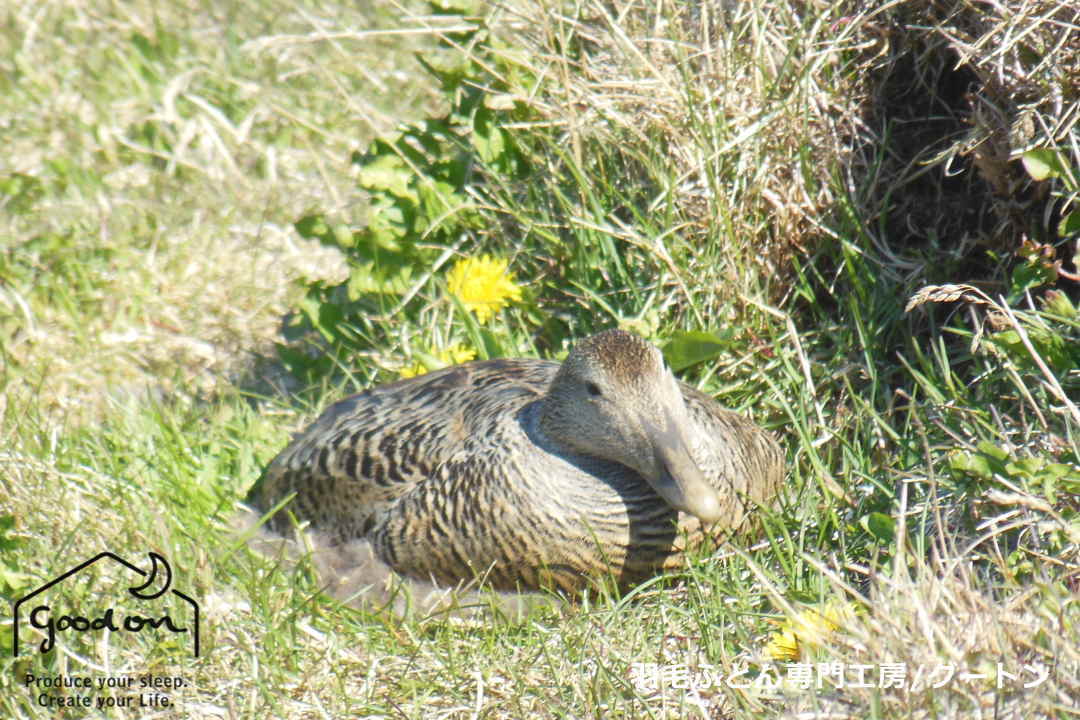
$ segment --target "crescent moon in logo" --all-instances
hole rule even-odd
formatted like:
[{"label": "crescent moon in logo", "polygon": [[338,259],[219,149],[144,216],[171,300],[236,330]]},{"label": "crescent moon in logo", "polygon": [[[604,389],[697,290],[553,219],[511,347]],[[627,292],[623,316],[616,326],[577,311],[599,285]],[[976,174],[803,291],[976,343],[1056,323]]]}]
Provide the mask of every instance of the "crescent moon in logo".
[{"label": "crescent moon in logo", "polygon": [[[171,568],[165,558],[155,552],[150,552],[149,556],[152,562],[152,566],[145,583],[140,586],[129,588],[129,592],[136,597],[149,600],[157,598],[163,594],[169,589],[171,582]],[[153,591],[152,587],[158,577],[159,569],[163,569],[164,582],[159,590]]]}]

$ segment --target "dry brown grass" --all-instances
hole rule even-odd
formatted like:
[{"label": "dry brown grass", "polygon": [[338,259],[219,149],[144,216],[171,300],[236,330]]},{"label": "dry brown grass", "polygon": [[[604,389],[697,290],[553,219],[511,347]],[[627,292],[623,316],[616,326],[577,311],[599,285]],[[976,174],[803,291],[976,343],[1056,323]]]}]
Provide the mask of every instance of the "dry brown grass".
[{"label": "dry brown grass", "polygon": [[796,5],[745,3],[652,4],[587,2],[553,12],[550,3],[509,3],[502,28],[515,54],[541,80],[537,87],[517,90],[546,121],[558,126],[574,163],[585,168],[596,145],[624,144],[631,164],[648,153],[663,160],[667,184],[653,188],[652,209],[674,201],[681,213],[678,234],[690,243],[719,243],[730,264],[719,273],[709,267],[700,270],[731,283],[722,300],[728,302],[751,290],[747,266],[764,275],[787,270],[793,254],[814,246],[823,229],[823,219],[838,201],[828,173],[850,155],[855,138],[866,136],[858,112],[865,95],[853,74],[845,70],[846,58],[880,41],[865,36],[864,17],[806,20]]},{"label": "dry brown grass", "polygon": [[[870,145],[863,148],[860,174],[874,171],[874,183],[864,183],[858,195],[867,224],[879,247],[895,261],[895,269],[912,281],[972,280],[1000,285],[1005,268],[1026,237],[1055,244],[1066,258],[1064,238],[1056,238],[1051,220],[1062,207],[1026,175],[1018,158],[1024,151],[1041,147],[1075,147],[1080,91],[1080,12],[1070,2],[972,2],[960,0],[944,3],[906,2],[868,20],[867,29],[883,38],[879,54],[864,65],[869,101],[862,112],[872,133]],[[986,249],[1002,252],[1002,262],[988,262]]]},{"label": "dry brown grass", "polygon": [[980,572],[965,557],[953,557],[932,566],[917,566],[907,579],[880,578],[873,583],[871,609],[845,626],[827,653],[820,654],[819,662],[871,665],[865,678],[876,686],[881,664],[903,665],[906,687],[884,690],[856,687],[849,671],[846,686],[834,688],[826,670],[823,693],[789,685],[785,690],[788,717],[860,717],[871,711],[882,717],[1001,717],[1005,718],[1064,717],[1080,691],[1076,676],[1078,662],[1073,625],[1062,622],[1062,612],[1069,613],[1071,600],[1053,585],[1038,585],[1004,594],[979,592]]},{"label": "dry brown grass", "polygon": [[[591,143],[625,143],[633,154],[649,148],[672,165],[671,186],[656,188],[655,206],[672,197],[683,211],[682,235],[727,243],[728,255],[786,277],[793,256],[814,250],[853,219],[890,261],[883,269],[911,282],[958,280],[1001,281],[1003,267],[986,261],[985,248],[1003,251],[1007,262],[1025,237],[1046,232],[1059,205],[1027,177],[1018,159],[1025,149],[1069,144],[1080,118],[1080,12],[1069,2],[913,2],[854,7],[843,4],[698,3],[669,5],[589,2],[568,6],[538,2],[507,3],[501,27],[511,49],[507,55],[527,65],[538,83],[514,90],[547,122],[558,126],[576,163],[586,167]],[[729,300],[748,288],[732,267],[724,279],[733,280]]]}]

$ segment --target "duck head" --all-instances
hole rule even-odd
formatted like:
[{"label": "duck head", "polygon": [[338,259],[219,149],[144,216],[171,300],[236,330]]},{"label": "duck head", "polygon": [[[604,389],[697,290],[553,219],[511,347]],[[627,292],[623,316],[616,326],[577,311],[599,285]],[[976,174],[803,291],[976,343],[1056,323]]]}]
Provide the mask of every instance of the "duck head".
[{"label": "duck head", "polygon": [[577,453],[620,463],[637,471],[671,507],[696,516],[707,524],[719,520],[721,512],[718,494],[708,483],[689,450],[691,421],[678,382],[667,367],[659,350],[636,335],[620,330],[609,330],[578,342],[564,362],[548,390],[541,413],[540,426],[549,439]]}]

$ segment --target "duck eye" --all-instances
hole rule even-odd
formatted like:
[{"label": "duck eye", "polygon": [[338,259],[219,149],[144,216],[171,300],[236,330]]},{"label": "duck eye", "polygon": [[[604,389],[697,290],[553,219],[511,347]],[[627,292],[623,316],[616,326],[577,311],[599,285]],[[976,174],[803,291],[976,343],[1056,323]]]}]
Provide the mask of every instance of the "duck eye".
[{"label": "duck eye", "polygon": [[597,397],[603,395],[600,389],[595,383],[589,382],[586,386],[587,392],[592,396]]}]

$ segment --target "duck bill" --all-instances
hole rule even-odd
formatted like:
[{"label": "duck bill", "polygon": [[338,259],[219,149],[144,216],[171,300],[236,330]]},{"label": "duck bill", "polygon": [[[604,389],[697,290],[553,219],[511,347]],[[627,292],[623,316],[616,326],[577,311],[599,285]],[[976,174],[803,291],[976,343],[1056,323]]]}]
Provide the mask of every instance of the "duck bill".
[{"label": "duck bill", "polygon": [[650,427],[656,466],[655,473],[647,478],[653,489],[673,508],[697,516],[703,523],[713,523],[720,519],[721,512],[718,494],[707,482],[698,465],[689,452],[687,440],[669,413],[665,413],[663,420],[664,428]]}]

